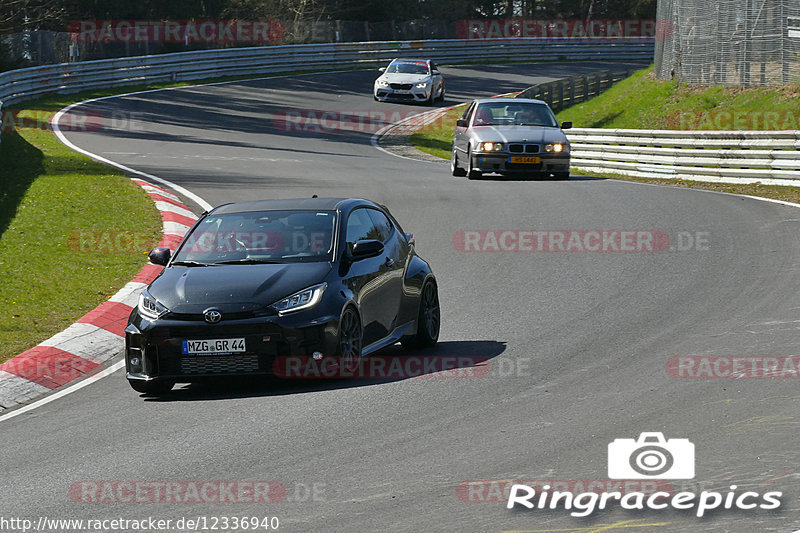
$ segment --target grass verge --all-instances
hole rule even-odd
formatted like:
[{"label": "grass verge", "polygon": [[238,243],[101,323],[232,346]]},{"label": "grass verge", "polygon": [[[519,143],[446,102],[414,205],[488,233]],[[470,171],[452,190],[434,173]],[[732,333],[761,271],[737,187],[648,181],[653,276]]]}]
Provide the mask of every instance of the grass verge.
[{"label": "grass verge", "polygon": [[[3,133],[0,145],[0,250],[0,301],[0,363],[56,334],[113,294],[135,275],[146,261],[146,249],[158,242],[161,232],[161,219],[153,203],[143,190],[120,173],[73,151],[62,145],[51,131],[28,128]],[[65,104],[57,98],[24,105],[18,114],[41,119]]]},{"label": "grass verge", "polygon": [[[557,114],[560,121],[572,121],[579,127],[629,128],[636,129],[736,129],[760,130],[767,129],[800,129],[800,86],[790,85],[779,88],[742,89],[717,87],[687,87],[654,79],[651,66],[635,73],[595,98],[564,110]],[[690,181],[675,179],[641,178],[609,173],[594,173],[572,168],[574,174],[646,183],[765,197],[800,204],[800,187],[732,184]],[[466,103],[444,112],[441,118],[416,131],[409,139],[412,145],[423,152],[449,160],[455,120],[463,114]]]}]

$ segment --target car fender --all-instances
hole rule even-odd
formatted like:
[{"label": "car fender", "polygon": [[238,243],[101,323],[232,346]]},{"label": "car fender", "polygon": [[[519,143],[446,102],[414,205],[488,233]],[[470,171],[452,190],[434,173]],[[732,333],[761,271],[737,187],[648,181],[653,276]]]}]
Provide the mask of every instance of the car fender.
[{"label": "car fender", "polygon": [[403,287],[403,293],[398,321],[398,325],[414,321],[413,327],[409,330],[409,334],[414,334],[416,331],[416,320],[418,316],[421,294],[424,283],[430,279],[436,281],[429,264],[418,256],[413,255],[410,260],[407,266],[404,278]]}]

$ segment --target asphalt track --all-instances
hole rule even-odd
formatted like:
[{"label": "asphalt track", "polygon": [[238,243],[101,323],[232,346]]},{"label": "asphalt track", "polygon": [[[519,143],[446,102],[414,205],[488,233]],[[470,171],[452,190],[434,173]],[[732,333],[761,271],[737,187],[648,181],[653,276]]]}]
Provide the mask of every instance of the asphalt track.
[{"label": "asphalt track", "polygon": [[[135,122],[91,133],[67,133],[73,143],[104,157],[175,182],[215,204],[247,199],[319,195],[362,196],[387,204],[406,229],[416,235],[419,253],[431,262],[440,282],[443,323],[439,348],[422,354],[487,357],[492,370],[485,377],[339,381],[320,383],[225,383],[181,388],[162,400],[145,400],[129,389],[121,372],[34,411],[0,423],[2,517],[173,519],[202,516],[278,516],[282,531],[596,531],[607,523],[605,531],[793,531],[800,528],[797,379],[682,379],[668,376],[664,366],[672,356],[780,356],[797,354],[800,325],[800,209],[734,196],[573,176],[568,182],[464,179],[450,177],[446,164],[402,160],[372,148],[369,131],[284,131],[274,115],[294,109],[416,112],[425,108],[374,103],[369,96],[374,72],[352,72],[249,81],[134,95],[90,104],[98,113],[135,113]],[[607,445],[617,438],[634,438],[644,431],[662,431],[667,438],[689,438],[696,446],[696,479],[673,483],[676,490],[783,490],[781,511],[717,511],[700,520],[690,511],[599,511],[586,518],[573,518],[564,510],[507,511],[504,500],[484,502],[486,491],[459,492],[467,480],[607,480]],[[557,230],[658,230],[670,235],[673,250],[647,253],[469,253],[455,250],[451,237],[462,229],[533,229]],[[75,482],[96,481],[276,480],[288,488],[288,498],[275,504],[86,504],[73,502],[68,491]],[[618,65],[571,63],[445,68],[450,103],[522,88],[540,81]],[[687,234],[707,239],[707,246],[678,249]],[[382,353],[403,354],[398,345]]]}]

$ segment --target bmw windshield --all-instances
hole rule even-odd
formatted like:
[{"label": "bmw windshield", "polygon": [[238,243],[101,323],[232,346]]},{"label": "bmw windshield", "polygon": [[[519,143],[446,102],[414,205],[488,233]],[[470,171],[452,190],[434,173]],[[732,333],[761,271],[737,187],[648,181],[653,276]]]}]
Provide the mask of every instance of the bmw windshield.
[{"label": "bmw windshield", "polygon": [[413,62],[394,62],[387,68],[386,73],[392,73],[411,74],[428,75],[429,73],[427,62],[421,62],[415,61]]},{"label": "bmw windshield", "polygon": [[170,264],[188,266],[204,266],[224,264],[287,263],[292,262],[320,262],[332,260],[334,237],[337,217],[335,211],[286,210],[232,213],[217,215],[211,212],[186,238]]},{"label": "bmw windshield", "polygon": [[530,103],[486,102],[478,105],[475,114],[474,126],[520,125],[526,126],[558,127],[558,122],[548,107],[542,104]]}]

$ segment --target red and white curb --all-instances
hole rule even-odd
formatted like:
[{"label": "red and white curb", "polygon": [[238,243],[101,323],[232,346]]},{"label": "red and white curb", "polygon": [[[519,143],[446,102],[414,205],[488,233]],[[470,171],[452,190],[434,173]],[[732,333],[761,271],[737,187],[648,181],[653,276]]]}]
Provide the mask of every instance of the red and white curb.
[{"label": "red and white curb", "polygon": [[[63,331],[0,365],[0,412],[27,402],[80,378],[104,371],[106,361],[120,353],[124,346],[124,332],[129,314],[137,303],[139,294],[163,270],[160,266],[146,264],[133,279],[107,301],[101,304]],[[158,245],[174,249],[198,217],[176,196],[163,188],[141,179],[132,179],[151,197],[161,214],[163,225],[163,237]]]}]

